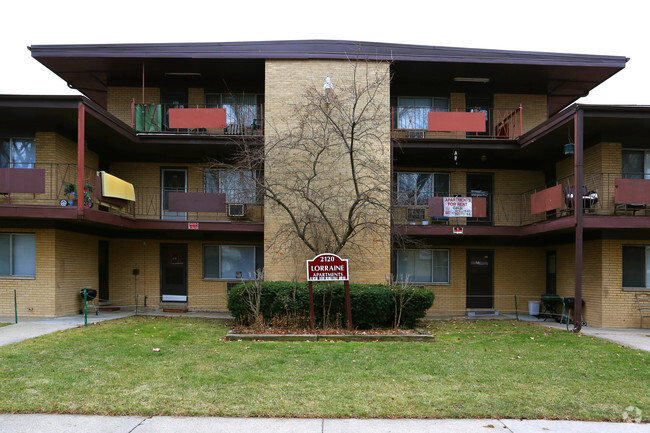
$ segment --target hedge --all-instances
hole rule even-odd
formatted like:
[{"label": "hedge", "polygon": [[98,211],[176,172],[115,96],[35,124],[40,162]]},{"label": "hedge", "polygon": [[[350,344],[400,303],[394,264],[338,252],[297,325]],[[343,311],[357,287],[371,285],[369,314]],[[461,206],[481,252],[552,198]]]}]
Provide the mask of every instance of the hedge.
[{"label": "hedge", "polygon": [[[354,328],[364,329],[376,327],[392,327],[394,322],[396,302],[394,289],[382,284],[350,284],[352,315]],[[290,318],[295,317],[309,318],[308,288],[306,283],[278,282],[263,282],[261,288],[260,312],[264,321],[269,323],[271,318],[278,317]],[[317,326],[322,327],[324,323],[329,326],[338,323],[343,325],[345,321],[345,299],[343,283],[314,283],[314,307]],[[414,326],[417,319],[424,317],[428,309],[433,305],[434,294],[431,290],[420,287],[413,287],[413,295],[402,309],[400,326],[410,328]],[[247,283],[242,283],[232,288],[228,298],[228,309],[239,323],[247,324],[251,316],[250,308],[246,304],[244,297]]]}]

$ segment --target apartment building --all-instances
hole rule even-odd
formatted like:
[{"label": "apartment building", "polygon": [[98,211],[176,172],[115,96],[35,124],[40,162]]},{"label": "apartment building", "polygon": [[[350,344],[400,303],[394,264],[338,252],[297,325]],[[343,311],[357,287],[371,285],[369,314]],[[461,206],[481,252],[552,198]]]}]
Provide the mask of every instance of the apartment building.
[{"label": "apartment building", "polygon": [[[528,300],[539,300],[545,293],[583,300],[582,317],[589,325],[612,327],[639,327],[634,295],[650,288],[650,205],[649,107],[575,105],[575,101],[625,67],[626,57],[487,50],[342,41],[300,41],[187,44],[64,45],[30,46],[32,56],[85,96],[0,95],[0,291],[16,290],[20,315],[53,316],[77,313],[81,304],[79,289],[96,288],[103,303],[127,307],[225,311],[229,287],[264,267],[266,280],[305,279],[305,260],[315,255],[301,242],[275,243],[287,223],[287,213],[258,187],[268,179],[296,176],[305,166],[293,151],[272,155],[271,144],[292,131],[291,117],[306,88],[319,90],[325,100],[359,77],[355,64],[387,77],[375,86],[377,120],[374,125],[374,183],[389,185],[391,193],[383,197],[386,213],[376,217],[391,224],[357,237],[355,248],[345,247],[338,254],[349,259],[352,282],[384,282],[391,274],[431,288],[437,296],[430,314],[442,316],[523,311]],[[229,164],[244,145],[268,150],[263,167],[236,170]],[[345,168],[330,161],[332,185],[347,181]]]}]

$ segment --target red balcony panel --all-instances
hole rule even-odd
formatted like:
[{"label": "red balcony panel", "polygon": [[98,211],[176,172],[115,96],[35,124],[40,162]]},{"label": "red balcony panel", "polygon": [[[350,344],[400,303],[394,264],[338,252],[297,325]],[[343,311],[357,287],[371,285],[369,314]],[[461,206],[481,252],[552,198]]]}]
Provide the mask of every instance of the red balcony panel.
[{"label": "red balcony panel", "polygon": [[486,197],[472,197],[472,217],[483,218],[487,217],[487,202]]},{"label": "red balcony panel", "polygon": [[45,193],[45,169],[16,168],[0,168],[0,193]]},{"label": "red balcony panel", "polygon": [[444,217],[444,197],[429,197],[428,201],[429,207],[429,216],[434,217]]},{"label": "red balcony panel", "polygon": [[615,204],[633,204],[646,205],[650,204],[650,179],[625,179],[619,178],[615,180]]},{"label": "red balcony panel", "polygon": [[172,212],[209,212],[224,213],[226,210],[226,195],[222,193],[206,193],[196,192],[192,193],[188,192],[169,192],[168,210]]},{"label": "red balcony panel", "polygon": [[209,128],[219,129],[227,127],[226,114],[226,109],[196,108],[169,108],[169,127],[173,129],[188,128],[186,129]]},{"label": "red balcony panel", "polygon": [[486,132],[486,114],[482,112],[428,112],[428,131],[443,132]]},{"label": "red balcony panel", "polygon": [[562,208],[563,204],[563,200],[562,185],[557,185],[540,191],[531,195],[531,214],[535,214]]}]

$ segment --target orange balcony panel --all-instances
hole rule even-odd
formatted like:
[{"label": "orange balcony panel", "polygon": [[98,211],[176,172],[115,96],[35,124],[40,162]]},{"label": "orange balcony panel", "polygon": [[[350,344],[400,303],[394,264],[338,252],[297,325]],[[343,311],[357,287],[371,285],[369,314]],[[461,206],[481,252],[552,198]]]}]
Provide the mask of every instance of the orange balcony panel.
[{"label": "orange balcony panel", "polygon": [[428,112],[428,131],[443,132],[486,132],[486,114],[482,112]]},{"label": "orange balcony panel", "polygon": [[227,127],[226,114],[226,109],[190,108],[170,108],[168,112],[169,114],[169,128],[176,129],[185,128],[189,129],[206,128],[211,128],[218,129]]},{"label": "orange balcony panel", "polygon": [[557,185],[540,191],[531,195],[531,215],[561,208],[563,204],[562,189],[562,185]]}]

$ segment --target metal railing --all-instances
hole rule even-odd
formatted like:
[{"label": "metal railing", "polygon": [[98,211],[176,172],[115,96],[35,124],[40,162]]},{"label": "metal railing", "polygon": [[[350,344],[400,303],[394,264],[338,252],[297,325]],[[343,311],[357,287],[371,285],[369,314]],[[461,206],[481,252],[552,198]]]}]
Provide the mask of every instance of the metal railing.
[{"label": "metal railing", "polygon": [[263,222],[263,200],[258,192],[244,189],[233,189],[214,191],[226,194],[226,209],[224,213],[197,211],[177,212],[168,210],[165,193],[174,192],[200,193],[209,192],[201,188],[190,188],[183,190],[169,188],[165,189],[158,187],[135,187],[135,193],[136,201],[130,205],[128,212],[133,218],[141,219],[179,221],[242,221]]},{"label": "metal railing", "polygon": [[399,204],[394,207],[394,218],[396,223],[402,225],[420,225],[439,224],[470,225],[478,223],[495,226],[523,226],[540,222],[572,215],[574,211],[575,200],[582,196],[583,204],[583,213],[593,215],[615,215],[624,212],[628,215],[635,216],[647,216],[646,207],[640,205],[626,211],[620,204],[615,203],[614,197],[615,191],[615,180],[622,177],[621,173],[586,172],[584,176],[582,194],[575,194],[575,183],[573,175],[558,179],[556,184],[562,186],[562,200],[559,208],[535,214],[531,213],[531,196],[547,188],[543,186],[518,194],[510,194],[492,193],[487,195],[487,216],[482,218],[448,218],[430,215],[428,205],[409,205]]},{"label": "metal railing", "polygon": [[[161,103],[155,104],[138,104],[132,99],[131,108],[132,127],[139,133],[152,134],[177,134],[200,135],[231,136],[264,136],[264,104],[224,105],[220,107],[201,104],[165,104]],[[169,109],[214,109],[217,108],[225,109],[226,123],[225,128],[170,128],[169,115]]]},{"label": "metal railing", "polygon": [[[522,107],[511,109],[483,108],[462,108],[446,110],[435,109],[427,107],[400,107],[391,107],[391,129],[394,138],[453,138],[457,139],[476,138],[514,139],[522,135]],[[482,113],[485,117],[485,132],[466,132],[454,130],[452,125],[449,131],[429,131],[429,112],[478,113]]]}]

